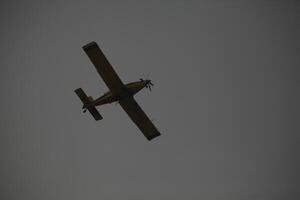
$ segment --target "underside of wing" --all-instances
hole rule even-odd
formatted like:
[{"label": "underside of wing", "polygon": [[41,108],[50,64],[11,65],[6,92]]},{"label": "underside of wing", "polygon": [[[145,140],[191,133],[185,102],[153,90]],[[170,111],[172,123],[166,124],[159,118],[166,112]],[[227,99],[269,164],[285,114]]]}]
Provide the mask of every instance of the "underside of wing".
[{"label": "underside of wing", "polygon": [[84,48],[83,49],[86,53],[102,78],[107,86],[111,91],[111,92],[116,93],[120,92],[125,86],[124,85],[117,74],[112,67],[101,50],[98,46],[96,42],[92,42],[82,47]]},{"label": "underside of wing", "polygon": [[138,127],[142,132],[148,140],[150,140],[158,136],[160,136],[160,134],[156,127],[155,127],[151,121],[147,116],[142,109],[137,103],[134,99],[133,97],[129,97],[119,101],[119,102],[121,106],[132,120]]}]

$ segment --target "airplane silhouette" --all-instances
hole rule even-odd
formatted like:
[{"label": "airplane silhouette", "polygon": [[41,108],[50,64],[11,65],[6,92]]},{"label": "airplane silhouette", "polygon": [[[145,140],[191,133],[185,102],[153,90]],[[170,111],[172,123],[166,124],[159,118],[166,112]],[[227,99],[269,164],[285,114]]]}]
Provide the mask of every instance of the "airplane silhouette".
[{"label": "airplane silhouette", "polygon": [[131,119],[137,126],[149,141],[156,137],[161,135],[160,133],[135,100],[133,96],[137,93],[144,88],[148,88],[151,92],[151,87],[154,84],[148,79],[139,79],[139,81],[132,82],[127,84],[123,84],[123,83],[106,58],[101,50],[98,46],[96,42],[92,42],[82,47],[85,52],[95,67],[98,73],[102,78],[105,83],[109,89],[109,91],[105,93],[100,97],[94,100],[90,95],[89,98],[81,88],[76,89],[75,92],[83,103],[83,112],[89,111],[96,121],[103,119],[103,118],[100,114],[96,108],[96,106],[100,106],[106,104],[114,102],[118,102],[128,115]]}]

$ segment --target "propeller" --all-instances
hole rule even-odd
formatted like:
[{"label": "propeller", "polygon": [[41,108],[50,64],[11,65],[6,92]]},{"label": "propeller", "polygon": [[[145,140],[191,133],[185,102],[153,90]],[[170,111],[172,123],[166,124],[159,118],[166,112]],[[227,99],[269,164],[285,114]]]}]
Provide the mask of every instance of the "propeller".
[{"label": "propeller", "polygon": [[149,89],[150,93],[151,91],[151,87],[155,85],[150,81],[152,80],[147,79],[145,80],[141,78],[140,77],[140,81],[145,82],[145,87]]}]

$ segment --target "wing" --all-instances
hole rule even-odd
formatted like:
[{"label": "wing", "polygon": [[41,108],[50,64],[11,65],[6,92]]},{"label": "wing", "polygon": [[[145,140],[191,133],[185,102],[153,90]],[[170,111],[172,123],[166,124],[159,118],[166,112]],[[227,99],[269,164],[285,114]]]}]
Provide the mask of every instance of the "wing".
[{"label": "wing", "polygon": [[88,56],[102,78],[109,89],[114,93],[118,93],[121,89],[125,87],[121,80],[108,61],[103,53],[98,46],[96,42],[92,42],[82,47],[85,52]]},{"label": "wing", "polygon": [[134,99],[133,97],[129,97],[119,101],[119,102],[121,106],[126,112],[132,120],[138,127],[142,132],[148,140],[150,140],[160,135],[159,131],[156,128],[151,121],[143,111],[142,109],[137,103]]}]

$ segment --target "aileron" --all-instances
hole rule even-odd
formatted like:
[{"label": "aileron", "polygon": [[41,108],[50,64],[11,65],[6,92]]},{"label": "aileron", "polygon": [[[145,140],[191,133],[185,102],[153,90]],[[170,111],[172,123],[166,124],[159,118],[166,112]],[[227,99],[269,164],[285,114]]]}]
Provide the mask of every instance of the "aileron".
[{"label": "aileron", "polygon": [[148,140],[150,140],[160,135],[159,131],[157,129],[153,124],[151,121],[134,99],[133,97],[129,97],[119,101],[119,102],[121,106],[132,120],[138,127],[142,132]]},{"label": "aileron", "polygon": [[108,61],[105,56],[101,50],[95,42],[92,42],[82,47],[94,65],[99,74],[102,78],[109,89],[114,93],[120,92],[124,86],[124,85],[119,77]]}]

